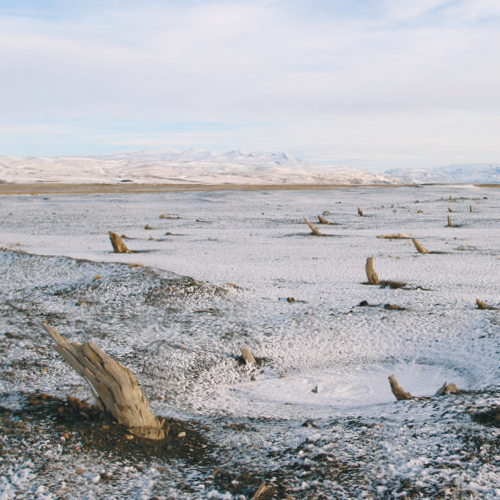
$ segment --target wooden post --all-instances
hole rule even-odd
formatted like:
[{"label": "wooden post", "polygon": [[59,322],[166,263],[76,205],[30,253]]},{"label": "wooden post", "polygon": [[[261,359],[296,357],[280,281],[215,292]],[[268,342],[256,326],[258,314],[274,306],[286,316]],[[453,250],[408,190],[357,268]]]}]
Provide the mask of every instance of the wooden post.
[{"label": "wooden post", "polygon": [[380,281],[374,269],[373,262],[374,257],[371,257],[367,258],[365,269],[369,285],[370,284],[380,284]]},{"label": "wooden post", "polygon": [[113,249],[115,253],[131,253],[131,252],[123,242],[119,235],[111,231],[109,231],[109,236]]},{"label": "wooden post", "polygon": [[157,440],[165,437],[162,422],[152,412],[132,372],[110,357],[91,342],[81,345],[77,343],[70,343],[53,328],[45,324],[41,324],[57,343],[55,349],[89,384],[98,399],[98,405],[112,414],[120,424],[124,425],[131,433],[141,437]]},{"label": "wooden post", "polygon": [[413,242],[415,247],[419,253],[426,254],[430,253],[415,239],[412,239],[412,243]]},{"label": "wooden post", "polygon": [[305,221],[311,229],[314,235],[320,236],[324,236],[323,235],[305,216],[303,217]]},{"label": "wooden post", "polygon": [[474,206],[470,205],[470,213],[473,213],[473,207]]}]

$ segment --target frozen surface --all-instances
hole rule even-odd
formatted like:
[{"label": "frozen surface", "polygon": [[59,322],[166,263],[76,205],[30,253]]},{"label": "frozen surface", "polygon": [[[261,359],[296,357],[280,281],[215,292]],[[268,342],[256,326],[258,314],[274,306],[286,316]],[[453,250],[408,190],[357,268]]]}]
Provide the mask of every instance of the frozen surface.
[{"label": "frozen surface", "polygon": [[[0,253],[2,327],[22,340],[5,347],[0,406],[23,405],[22,391],[88,395],[85,385],[58,356],[37,323],[45,319],[74,341],[92,340],[133,370],[157,414],[201,421],[209,427],[208,436],[225,449],[225,467],[281,472],[288,478],[292,498],[312,498],[312,490],[333,498],[397,498],[413,491],[427,498],[497,498],[500,494],[498,430],[475,422],[469,414],[497,405],[500,379],[499,311],[475,309],[476,297],[493,306],[500,307],[500,191],[469,186],[340,189],[331,191],[225,192],[68,196],[11,196],[0,199],[0,242],[7,248]],[[124,478],[110,486],[90,485],[97,498],[125,488],[129,497],[163,496],[156,488],[171,488],[165,498],[221,498],[231,494],[218,487],[199,486],[210,471],[169,463],[170,476],[145,469],[132,483]],[[5,469],[0,496],[42,485],[53,493],[63,469],[54,464],[50,479],[38,477],[34,465]],[[392,373],[415,396],[432,396],[445,381],[455,383],[465,394],[395,404],[387,379]],[[408,290],[365,286],[364,264],[372,255],[379,278],[406,282]],[[257,370],[241,367],[236,359],[243,344],[265,360]],[[418,254],[410,240],[378,240],[377,234],[412,233],[432,254]],[[112,254],[108,230],[127,235],[126,244],[135,254]],[[302,217],[315,221],[321,213],[335,225],[317,225],[327,237],[312,236]],[[328,462],[347,467],[354,476],[334,479]],[[246,423],[253,432],[232,432],[230,422]],[[88,456],[102,467],[117,467],[115,462]],[[194,486],[190,494],[177,485],[180,480]],[[395,304],[406,310],[385,310],[384,304]],[[456,227],[445,227],[449,214]],[[75,497],[84,486],[72,485]],[[363,300],[378,307],[358,307]],[[362,207],[366,217],[357,216],[357,207]],[[301,427],[305,421],[314,421],[314,426]],[[128,267],[135,262],[146,267]]]}]

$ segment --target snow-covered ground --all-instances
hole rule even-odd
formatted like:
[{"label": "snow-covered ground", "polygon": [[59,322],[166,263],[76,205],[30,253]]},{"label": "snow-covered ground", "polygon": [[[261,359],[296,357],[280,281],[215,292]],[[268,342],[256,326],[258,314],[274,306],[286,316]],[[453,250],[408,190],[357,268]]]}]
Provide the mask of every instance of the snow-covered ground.
[{"label": "snow-covered ground", "polygon": [[[148,194],[7,196],[0,199],[0,242],[7,248],[0,253],[0,321],[7,336],[1,346],[4,358],[0,376],[0,406],[16,409],[26,405],[24,393],[39,391],[57,396],[91,397],[87,388],[53,350],[51,342],[38,325],[44,318],[72,341],[93,341],[134,371],[156,414],[201,422],[210,441],[217,444],[212,466],[158,458],[129,463],[129,458],[91,450],[72,456],[48,441],[27,461],[11,461],[8,448],[1,459],[0,498],[59,498],[64,483],[64,498],[250,498],[256,490],[236,492],[239,474],[248,471],[274,488],[267,498],[494,498],[500,497],[498,428],[478,423],[476,415],[496,407],[500,394],[499,311],[475,309],[476,297],[493,306],[500,307],[500,191],[469,186],[428,186],[391,188],[354,188],[325,191],[225,191]],[[431,397],[446,380],[464,391],[459,395],[396,403],[386,378],[392,373],[411,394]],[[373,256],[379,278],[407,282],[407,290],[364,285],[366,257]],[[241,367],[236,359],[244,344],[265,361],[257,370]],[[376,235],[411,232],[432,254],[418,254],[410,240],[384,240]],[[107,231],[126,235],[131,254],[112,254]],[[315,221],[320,214],[336,225],[317,225],[326,237],[312,236],[302,217]],[[232,486],[225,487],[210,474],[216,467],[234,475]],[[406,310],[386,310],[384,304],[394,304]],[[379,307],[358,307],[362,300]],[[278,494],[278,484],[287,486],[286,493]],[[449,214],[456,227],[445,227]],[[50,428],[41,429],[41,443]],[[178,276],[194,277],[195,283]]]}]

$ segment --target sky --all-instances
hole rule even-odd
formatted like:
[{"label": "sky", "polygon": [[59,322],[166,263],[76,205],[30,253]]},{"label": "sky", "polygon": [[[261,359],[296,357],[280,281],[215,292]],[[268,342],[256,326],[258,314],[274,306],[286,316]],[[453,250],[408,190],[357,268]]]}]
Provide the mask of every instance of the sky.
[{"label": "sky", "polygon": [[164,0],[71,0],[0,0],[0,156],[87,155],[171,147],[183,149],[194,147],[214,150],[283,151],[315,162],[381,169],[500,161],[500,2],[496,0]]}]

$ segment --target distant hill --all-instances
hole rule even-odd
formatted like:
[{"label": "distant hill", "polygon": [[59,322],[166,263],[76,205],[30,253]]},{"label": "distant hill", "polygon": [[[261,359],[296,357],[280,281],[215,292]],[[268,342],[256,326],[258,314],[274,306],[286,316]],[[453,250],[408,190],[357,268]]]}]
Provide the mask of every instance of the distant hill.
[{"label": "distant hill", "polygon": [[171,149],[130,152],[109,155],[73,157],[46,157],[24,158],[0,157],[0,181],[19,182],[103,183],[132,182],[146,184],[186,183],[209,184],[252,184],[256,185],[273,184],[396,184],[403,181],[393,176],[359,169],[319,165],[299,159],[282,152],[248,153],[238,150],[222,153],[198,149],[183,151]]},{"label": "distant hill", "polygon": [[184,151],[169,148],[157,150],[131,152],[94,156],[17,158],[13,157],[0,157],[0,182],[15,182],[106,183],[129,182],[144,184],[192,183],[201,184],[250,184],[254,185],[277,184],[330,184],[351,185],[436,183],[440,184],[469,183],[500,183],[500,163],[452,165],[440,168],[428,168],[393,169],[383,173],[378,173],[356,168],[321,165],[297,158],[284,152],[272,152],[250,153],[238,150],[223,153],[200,149],[192,149]]},{"label": "distant hill", "polygon": [[407,182],[420,184],[425,183],[437,183],[450,184],[454,183],[493,184],[500,183],[500,163],[478,163],[474,164],[464,164],[450,165],[445,167],[429,169],[419,168],[401,169],[393,169],[386,172],[387,175],[405,179]]}]

